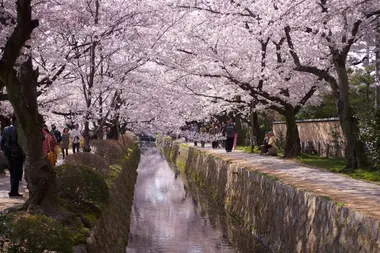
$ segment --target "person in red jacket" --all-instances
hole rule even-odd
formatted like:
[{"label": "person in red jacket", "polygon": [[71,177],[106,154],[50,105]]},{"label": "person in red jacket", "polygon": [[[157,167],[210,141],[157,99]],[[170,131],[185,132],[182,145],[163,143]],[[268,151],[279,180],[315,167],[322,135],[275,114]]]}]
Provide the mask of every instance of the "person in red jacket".
[{"label": "person in red jacket", "polygon": [[[43,149],[43,151],[46,157],[48,157],[49,160],[52,164],[54,166],[56,162],[56,158],[55,159],[53,159],[54,153],[56,157],[55,150],[56,144],[57,146],[57,141],[53,133],[52,135],[46,125],[43,126],[42,132],[44,136]],[[49,156],[49,154],[51,155],[53,156]]]}]

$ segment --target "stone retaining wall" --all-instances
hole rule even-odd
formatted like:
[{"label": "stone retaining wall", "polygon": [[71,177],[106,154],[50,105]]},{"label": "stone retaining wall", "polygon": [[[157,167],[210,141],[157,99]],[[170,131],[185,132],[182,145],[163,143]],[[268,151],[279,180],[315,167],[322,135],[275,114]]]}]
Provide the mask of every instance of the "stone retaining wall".
[{"label": "stone retaining wall", "polygon": [[88,241],[88,252],[91,253],[125,252],[128,242],[130,226],[130,219],[133,203],[134,189],[137,178],[137,170],[140,158],[140,151],[138,145],[129,143],[126,148],[127,154],[115,166],[120,166],[120,172],[117,176],[113,185],[110,191],[110,202],[108,207],[102,214],[96,225],[91,232],[92,236]]},{"label": "stone retaining wall", "polygon": [[285,253],[293,253],[297,252],[310,253],[316,252],[327,253],[371,253],[380,252],[380,226],[379,221],[366,216],[333,202],[327,197],[321,197],[298,189],[279,180],[271,175],[253,171],[248,168],[240,168],[234,162],[221,157],[216,154],[212,154],[181,144],[173,142],[166,138],[162,138],[157,141],[157,145],[168,160],[175,162],[177,166],[198,182],[200,186],[204,188],[231,213],[243,221],[246,226],[265,244],[274,252]]}]

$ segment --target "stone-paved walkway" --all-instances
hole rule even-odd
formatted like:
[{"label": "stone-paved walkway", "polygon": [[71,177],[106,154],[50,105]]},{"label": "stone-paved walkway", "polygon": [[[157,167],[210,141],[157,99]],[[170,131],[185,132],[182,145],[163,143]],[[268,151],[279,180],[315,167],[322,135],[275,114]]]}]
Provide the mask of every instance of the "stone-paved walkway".
[{"label": "stone-paved walkway", "polygon": [[[23,178],[23,180],[20,184],[19,189],[19,193],[23,195],[23,197],[17,198],[9,198],[8,194],[10,190],[10,176],[8,171],[6,171],[6,174],[0,174],[0,212],[2,212],[6,209],[17,204],[21,204],[25,203],[25,202],[29,196],[29,195],[26,182]],[[62,154],[59,154],[58,157],[56,166],[63,164]],[[69,155],[73,152],[69,150]]]},{"label": "stone-paved walkway", "polygon": [[[257,170],[274,176],[280,179],[283,183],[295,186],[299,189],[314,193],[317,195],[330,197],[333,201],[341,203],[350,208],[369,215],[380,220],[380,185],[350,178],[343,175],[322,170],[304,165],[299,164],[293,161],[282,159],[277,157],[273,157],[254,154],[250,154],[235,150],[231,153],[226,153],[225,149],[212,149],[209,144],[204,148],[197,148],[233,161],[243,168],[248,168],[252,170]],[[189,147],[194,144],[188,143]]]},{"label": "stone-paved walkway", "polygon": [[5,209],[17,204],[24,204],[29,195],[28,192],[26,181],[24,179],[20,184],[19,189],[19,193],[23,195],[23,197],[17,198],[9,198],[8,194],[10,190],[10,176],[8,171],[6,171],[6,174],[1,174],[0,177],[0,212],[4,211]]}]

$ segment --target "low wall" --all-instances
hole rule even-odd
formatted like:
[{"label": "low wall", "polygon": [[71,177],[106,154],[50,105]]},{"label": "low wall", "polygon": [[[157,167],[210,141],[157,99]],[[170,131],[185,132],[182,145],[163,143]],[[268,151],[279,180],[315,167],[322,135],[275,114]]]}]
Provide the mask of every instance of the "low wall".
[{"label": "low wall", "polygon": [[157,141],[158,146],[167,159],[175,163],[178,167],[195,180],[231,213],[237,217],[265,244],[274,252],[289,253],[301,252],[306,253],[320,252],[357,253],[366,252],[371,253],[380,252],[380,226],[379,221],[358,213],[331,201],[326,197],[321,197],[305,192],[283,182],[272,176],[256,171],[252,168],[241,168],[234,161],[223,158],[217,154],[213,154],[162,138]]},{"label": "low wall", "polygon": [[[132,142],[130,138],[127,138],[120,141],[122,153],[115,151],[119,149],[118,146],[110,147],[114,152],[99,149],[97,153],[101,155],[113,164],[115,170],[120,172],[115,177],[114,182],[110,190],[110,201],[107,209],[103,211],[101,216],[92,230],[92,235],[88,242],[88,252],[91,253],[118,252],[124,252],[128,242],[130,226],[130,217],[133,204],[134,189],[137,178],[137,170],[140,158],[140,151],[138,145]],[[126,152],[123,157],[119,157],[118,153],[123,154],[124,149]],[[114,154],[109,157],[105,154]],[[100,141],[99,146],[103,146]]]},{"label": "low wall", "polygon": [[137,171],[140,155],[137,145],[134,147],[130,148],[128,153],[124,159],[120,162],[121,169],[120,173],[117,177],[110,191],[110,202],[108,207],[102,214],[96,225],[92,231],[92,236],[89,245],[88,253],[124,252],[128,242],[130,226],[130,219],[133,203],[134,189],[137,178]]},{"label": "low wall", "polygon": [[[305,120],[297,121],[297,126],[301,143],[312,142],[314,147],[317,151],[319,145],[320,148],[320,153],[325,156],[327,151],[327,145],[330,145],[329,151],[330,155],[335,156],[338,152],[338,156],[342,156],[342,150],[344,150],[344,139],[343,132],[341,128],[340,123],[338,118],[332,118],[328,119]],[[281,136],[286,137],[286,126],[285,122],[273,122],[273,132],[278,139]],[[338,142],[340,147],[340,152],[335,150],[336,142]],[[333,136],[333,132],[335,132],[336,136]]]}]

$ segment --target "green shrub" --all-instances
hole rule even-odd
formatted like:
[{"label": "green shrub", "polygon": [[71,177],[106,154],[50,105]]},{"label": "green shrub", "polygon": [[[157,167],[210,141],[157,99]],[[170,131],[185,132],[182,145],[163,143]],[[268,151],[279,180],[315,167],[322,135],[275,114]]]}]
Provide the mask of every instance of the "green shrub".
[{"label": "green shrub", "polygon": [[126,151],[118,141],[106,140],[94,140],[90,142],[91,146],[91,149],[94,154],[98,155],[103,158],[110,164],[116,164],[120,162],[120,161],[124,156],[126,152]]},{"label": "green shrub", "polygon": [[81,153],[77,153],[70,155],[65,159],[64,164],[76,166],[84,166],[92,168],[101,173],[108,173],[109,171],[109,167],[108,169],[109,164],[105,159],[100,156],[101,155],[85,152]]},{"label": "green shrub", "polygon": [[84,212],[100,212],[108,205],[109,199],[109,194],[108,187],[102,175],[89,167],[78,165],[79,166],[67,165],[64,165],[56,167],[57,177],[57,185],[59,198],[63,199],[67,203],[66,207],[73,212],[77,211]]},{"label": "green shrub", "polygon": [[361,122],[361,131],[360,135],[361,139],[365,144],[366,148],[366,151],[371,158],[374,164],[374,167],[378,170],[380,170],[380,109],[376,110],[371,110],[368,114],[364,116]]},{"label": "green shrub", "polygon": [[70,231],[61,224],[55,220],[46,216],[41,215],[20,217],[21,218],[13,222],[8,216],[1,215],[0,219],[1,221],[1,235],[10,241],[4,245],[4,247],[8,253],[40,253],[48,251],[51,252],[53,251],[59,253],[71,253],[74,242],[70,234]]}]

